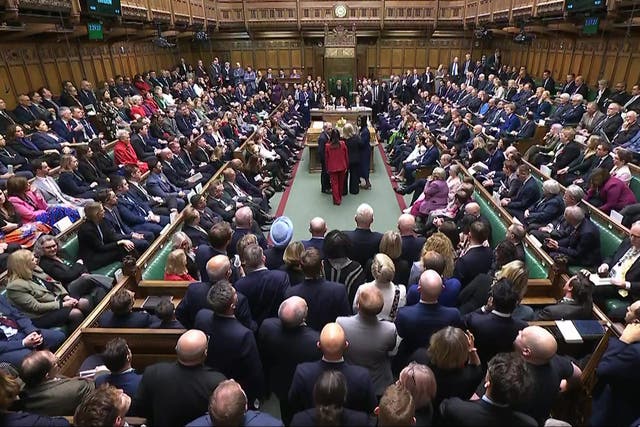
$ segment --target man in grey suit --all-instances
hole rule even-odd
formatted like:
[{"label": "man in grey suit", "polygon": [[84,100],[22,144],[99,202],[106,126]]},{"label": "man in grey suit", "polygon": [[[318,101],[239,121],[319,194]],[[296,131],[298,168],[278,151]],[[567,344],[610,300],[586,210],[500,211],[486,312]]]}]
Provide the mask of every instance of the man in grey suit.
[{"label": "man in grey suit", "polygon": [[358,314],[347,317],[339,317],[335,320],[343,329],[349,344],[344,356],[347,362],[367,368],[372,379],[376,395],[381,396],[386,388],[393,382],[389,352],[395,348],[397,335],[395,324],[391,322],[378,320],[377,316],[383,308],[384,300],[380,290],[372,286],[362,287],[357,299]]},{"label": "man in grey suit", "polygon": [[55,179],[49,175],[50,168],[46,162],[41,159],[37,159],[31,163],[36,174],[33,184],[45,199],[48,204],[58,204],[71,205],[74,207],[84,206],[89,203],[94,201],[91,199],[77,198],[63,193]]}]

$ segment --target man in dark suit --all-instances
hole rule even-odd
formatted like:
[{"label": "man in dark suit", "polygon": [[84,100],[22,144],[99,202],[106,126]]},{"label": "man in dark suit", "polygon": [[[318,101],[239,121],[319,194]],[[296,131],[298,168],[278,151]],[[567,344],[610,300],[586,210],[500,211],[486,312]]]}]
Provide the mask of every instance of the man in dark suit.
[{"label": "man in dark suit", "polygon": [[315,217],[310,221],[309,230],[311,234],[311,239],[307,240],[303,240],[302,243],[305,249],[314,248],[318,250],[322,258],[324,258],[323,248],[324,244],[324,237],[327,231],[326,223],[324,219],[320,217]]},{"label": "man in dark suit", "polygon": [[32,324],[31,320],[12,305],[8,300],[5,295],[0,295],[0,321],[3,327],[0,336],[0,360],[10,363],[17,369],[19,369],[23,359],[27,356],[36,348],[44,347],[55,351],[64,340],[65,336],[63,332],[57,329],[38,329]]},{"label": "man in dark suit", "polygon": [[183,425],[207,412],[210,393],[225,379],[224,375],[203,365],[206,358],[208,344],[206,335],[202,331],[188,330],[177,340],[176,351],[178,360],[172,363],[166,362],[157,363],[146,368],[133,403],[140,415],[146,417],[150,423],[175,426]]},{"label": "man in dark suit", "polygon": [[606,107],[608,103],[607,101],[611,94],[612,93],[608,86],[609,82],[603,79],[598,81],[598,87],[594,101],[597,105],[599,110],[604,113],[606,111]]},{"label": "man in dark suit", "polygon": [[593,411],[590,425],[637,425],[637,419],[640,415],[634,386],[640,379],[639,375],[640,369],[640,325],[637,318],[627,324],[620,338],[610,337],[607,348],[596,369],[599,383],[594,394]]},{"label": "man in dark suit", "polygon": [[493,74],[497,74],[500,69],[502,65],[501,58],[501,53],[499,49],[497,49],[494,54],[488,57],[486,63],[487,69],[487,73]]},{"label": "man in dark suit", "polygon": [[600,133],[604,133],[610,141],[612,140],[622,125],[623,121],[622,117],[620,113],[620,105],[616,103],[612,103],[607,106],[606,110],[606,114],[603,120],[598,123],[593,129],[592,133],[596,135],[600,135]]},{"label": "man in dark suit", "polygon": [[[177,212],[179,205],[181,209],[185,207],[184,199],[178,199],[174,196],[169,195],[165,198],[151,194],[148,190],[142,183],[142,173],[137,165],[131,164],[124,167],[124,175],[129,184],[129,194],[134,201],[139,203],[148,205],[155,214],[169,216],[171,212]],[[156,165],[159,163],[156,158],[151,159]]]},{"label": "man in dark suit", "polygon": [[230,257],[236,255],[238,242],[247,234],[253,234],[257,236],[259,246],[266,250],[267,246],[267,242],[262,231],[258,230],[254,227],[253,212],[249,207],[243,206],[237,210],[234,217],[235,223],[234,233],[233,234],[232,239],[228,247],[228,252]]},{"label": "man in dark suit", "polygon": [[129,184],[123,177],[114,175],[111,179],[111,186],[117,195],[118,201],[117,207],[121,217],[125,223],[131,227],[135,232],[151,232],[157,237],[162,230],[169,222],[169,217],[164,215],[157,215],[153,213],[149,205],[134,200],[129,194]]},{"label": "man in dark suit", "polygon": [[367,369],[344,362],[343,355],[348,345],[344,331],[341,326],[336,323],[330,323],[325,326],[321,332],[318,345],[323,354],[321,361],[301,363],[296,368],[288,394],[288,398],[291,409],[294,413],[313,407],[313,388],[320,375],[325,371],[330,369],[340,371],[345,377],[347,385],[347,395],[344,407],[350,409],[371,413],[376,405],[376,398],[371,378]]},{"label": "man in dark suit", "polygon": [[426,240],[425,237],[416,235],[415,230],[415,216],[408,214],[401,214],[398,220],[397,228],[400,233],[402,241],[402,249],[401,258],[406,260],[410,265],[419,260],[422,249]]},{"label": "man in dark suit", "polygon": [[514,341],[519,331],[528,326],[527,322],[512,318],[512,313],[518,303],[519,295],[510,282],[502,278],[492,286],[488,302],[480,309],[464,316],[463,320],[468,330],[472,332],[475,339],[475,345],[478,350],[478,355],[485,369],[489,360],[499,353],[512,351]]},{"label": "man in dark suit", "polygon": [[623,145],[630,140],[640,132],[640,126],[637,120],[638,113],[634,110],[627,112],[626,116],[621,127],[614,136],[611,140],[612,145],[615,147],[619,145]]},{"label": "man in dark suit", "polygon": [[325,156],[325,146],[327,142],[329,142],[330,135],[333,126],[331,122],[325,122],[323,125],[323,129],[322,133],[318,137],[318,155],[320,162],[322,170],[321,171],[321,191],[328,194],[332,192],[331,191],[329,177],[326,167]]},{"label": "man in dark suit", "polygon": [[420,302],[417,304],[400,308],[395,322],[398,335],[402,338],[394,364],[394,370],[398,372],[407,364],[409,356],[417,349],[427,345],[432,334],[444,327],[449,326],[461,327],[462,321],[458,309],[446,307],[439,304],[438,299],[443,289],[443,284],[441,276],[433,270],[427,270],[421,274],[419,281]]},{"label": "man in dark suit", "polygon": [[334,321],[339,316],[351,316],[351,309],[347,297],[346,288],[344,285],[334,282],[328,281],[323,279],[323,271],[322,258],[318,250],[313,247],[304,251],[300,258],[301,267],[306,279],[301,283],[288,289],[285,295],[286,297],[299,296],[307,301],[308,309],[307,323],[313,329],[319,331],[327,324]]},{"label": "man in dark suit", "polygon": [[565,238],[556,240],[552,239],[545,240],[543,247],[553,258],[558,255],[567,255],[569,265],[578,265],[587,267],[594,267],[598,265],[601,259],[600,252],[600,237],[598,228],[585,215],[584,211],[578,206],[570,206],[565,209],[564,217],[568,224],[573,227],[572,232]]},{"label": "man in dark suit", "polygon": [[109,301],[109,309],[100,316],[98,322],[101,327],[108,328],[148,328],[152,322],[158,319],[144,311],[133,311],[134,299],[133,292],[126,289],[121,289],[113,295]]},{"label": "man in dark suit", "polygon": [[17,119],[13,115],[13,113],[8,112],[6,109],[6,103],[4,99],[0,99],[0,134],[5,135],[7,128],[11,125],[18,124]]},{"label": "man in dark suit", "polygon": [[352,231],[345,231],[351,242],[348,255],[350,259],[358,262],[361,266],[365,266],[368,260],[372,258],[379,252],[379,246],[382,234],[371,230],[371,226],[374,220],[374,215],[373,208],[369,205],[365,203],[358,206],[355,217],[356,229]]},{"label": "man in dark suit", "polygon": [[143,375],[137,373],[132,367],[132,354],[126,341],[120,337],[116,337],[107,342],[105,349],[100,356],[105,366],[109,369],[110,373],[105,375],[100,375],[95,378],[96,388],[104,384],[108,384],[122,390],[129,396],[135,396],[141,379]]},{"label": "man in dark suit", "polygon": [[563,289],[564,293],[563,297],[555,304],[544,307],[543,309],[536,313],[535,320],[587,320],[592,319],[593,315],[592,293],[591,288],[593,287],[587,275],[582,274],[578,274],[568,279],[564,285]]},{"label": "man in dark suit", "polygon": [[631,111],[635,111],[636,113],[640,112],[640,85],[633,85],[631,92],[631,96],[622,106],[623,109],[628,112]]},{"label": "man in dark suit", "polygon": [[486,273],[489,271],[493,257],[493,252],[490,247],[486,247],[482,244],[490,237],[489,229],[484,222],[477,220],[471,223],[469,227],[469,244],[466,250],[455,262],[453,276],[460,280],[462,287],[465,286],[479,274]]},{"label": "man in dark suit", "polygon": [[551,75],[551,71],[549,70],[544,70],[542,78],[542,87],[552,95],[554,95],[556,90],[555,89],[555,82],[552,76]]},{"label": "man in dark suit", "polygon": [[[207,281],[190,283],[184,296],[175,311],[176,317],[185,327],[189,328],[193,327],[197,315],[200,310],[210,308],[206,297],[211,287],[216,286],[217,282],[221,280],[228,280],[232,278],[232,269],[230,261],[227,256],[220,254],[212,257],[206,264]],[[246,327],[252,330],[257,330],[257,326],[251,317],[251,312],[249,307],[247,298],[242,294],[238,292],[236,307],[234,313],[235,317]]]},{"label": "man in dark suit", "polygon": [[280,306],[278,312],[278,318],[265,319],[258,332],[258,342],[263,360],[263,364],[267,370],[266,374],[270,388],[279,399],[281,414],[284,423],[288,424],[293,415],[288,400],[288,393],[297,364],[319,360],[322,355],[317,345],[319,338],[319,333],[306,325],[307,304],[304,299],[295,296],[286,299]]},{"label": "man in dark suit", "polygon": [[530,416],[512,409],[511,405],[521,399],[526,398],[531,388],[531,380],[524,360],[514,353],[500,353],[490,361],[487,374],[487,386],[484,396],[477,400],[464,401],[457,397],[445,399],[439,408],[443,425],[470,426],[487,426],[491,425],[510,426],[527,426],[534,427],[539,424]]},{"label": "man in dark suit", "polygon": [[157,159],[151,159],[148,163],[150,172],[147,178],[146,185],[146,189],[151,196],[157,197],[162,199],[169,209],[174,209],[174,201],[175,203],[175,208],[180,212],[185,206],[185,192],[181,189],[172,184],[163,172],[163,163]]},{"label": "man in dark suit", "polygon": [[114,234],[118,236],[118,239],[126,239],[132,241],[137,252],[141,254],[149,247],[154,238],[154,234],[148,231],[139,233],[132,230],[122,218],[117,208],[118,200],[115,194],[112,190],[103,189],[98,192],[96,198],[98,202],[102,203],[105,213],[103,225],[111,229]]},{"label": "man in dark suit", "polygon": [[213,312],[202,310],[196,315],[194,328],[201,330],[213,338],[209,340],[207,357],[204,364],[220,371],[227,377],[236,379],[246,392],[250,407],[257,400],[263,399],[264,391],[264,379],[262,365],[256,342],[252,331],[244,326],[235,318],[234,313],[237,302],[236,292],[231,283],[225,280],[221,280],[211,287],[207,295],[207,301]]},{"label": "man in dark suit", "polygon": [[519,222],[524,222],[524,212],[533,206],[540,198],[540,190],[536,181],[531,175],[531,168],[527,165],[519,165],[517,171],[517,177],[522,183],[521,187],[513,198],[503,198],[500,203],[501,205],[505,207],[510,214],[518,218]]},{"label": "man in dark suit", "polygon": [[[629,232],[629,237],[623,241],[611,258],[607,258],[598,268],[598,273],[607,275],[611,278],[612,286],[597,286],[593,293],[594,299],[597,303],[601,303],[609,299],[621,299],[618,290],[623,289],[627,290],[630,294],[628,298],[624,298],[625,302],[630,302],[640,298],[640,263],[638,260],[640,257],[640,222],[636,222],[631,225]],[[609,314],[613,319],[618,320],[624,318],[626,309],[615,310]]]},{"label": "man in dark suit", "polygon": [[245,264],[245,268],[246,276],[236,281],[235,286],[237,290],[247,296],[253,318],[259,326],[265,318],[275,317],[279,306],[284,299],[286,292],[290,285],[288,275],[282,271],[270,271],[266,269],[263,250],[259,245],[253,244],[245,248],[243,257]]}]

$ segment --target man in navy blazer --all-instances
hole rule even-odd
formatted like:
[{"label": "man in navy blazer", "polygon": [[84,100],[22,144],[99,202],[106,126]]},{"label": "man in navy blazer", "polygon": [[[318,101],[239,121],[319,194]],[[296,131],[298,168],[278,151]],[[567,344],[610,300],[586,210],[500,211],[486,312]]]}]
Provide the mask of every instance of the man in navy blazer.
[{"label": "man in navy blazer", "polygon": [[438,303],[438,299],[443,289],[443,284],[441,276],[433,270],[427,270],[420,275],[419,284],[420,300],[418,304],[403,307],[399,309],[395,323],[398,335],[402,338],[394,364],[394,369],[398,371],[405,367],[408,361],[408,357],[417,349],[427,345],[432,334],[442,328],[447,326],[462,327],[462,321],[458,309],[443,306]]},{"label": "man in navy blazer", "polygon": [[526,398],[531,389],[531,382],[530,373],[525,366],[526,362],[517,354],[510,352],[500,354],[490,361],[487,376],[487,382],[488,386],[485,393],[480,399],[464,401],[456,397],[445,399],[440,406],[440,410],[442,425],[461,426],[488,426],[492,425],[511,426],[527,426],[534,427],[538,425],[537,421],[527,414],[512,409],[512,404]]},{"label": "man in navy blazer", "polygon": [[610,337],[607,348],[596,369],[599,383],[594,393],[593,411],[590,425],[637,425],[633,423],[640,415],[640,408],[637,403],[635,386],[640,378],[640,324],[637,318],[638,312],[638,304],[634,304],[631,311],[627,316],[627,324],[620,338]]},{"label": "man in navy blazer", "polygon": [[132,367],[132,354],[126,341],[120,337],[116,337],[107,342],[105,349],[101,355],[100,355],[105,366],[110,370],[109,374],[96,376],[95,380],[96,388],[106,383],[124,391],[128,396],[136,396],[138,386],[143,375],[137,373]]},{"label": "man in navy blazer", "polygon": [[288,403],[288,393],[297,365],[306,362],[319,361],[322,355],[317,345],[319,338],[319,332],[306,325],[307,304],[304,299],[295,296],[286,299],[280,306],[278,312],[278,318],[269,318],[263,322],[258,332],[258,344],[263,360],[263,364],[266,368],[267,382],[271,391],[279,398],[282,420],[288,424],[293,414]]},{"label": "man in navy blazer", "polygon": [[77,123],[72,117],[71,110],[67,107],[60,107],[58,115],[58,119],[53,122],[52,127],[54,132],[68,142],[82,142],[84,139],[84,135],[82,131],[82,126]]},{"label": "man in navy blazer", "polygon": [[109,302],[109,310],[105,311],[98,319],[99,326],[105,328],[149,328],[152,322],[159,320],[158,318],[144,311],[133,311],[134,299],[133,292],[126,289],[121,289],[112,296]]},{"label": "man in navy blazer", "polygon": [[327,231],[326,223],[324,219],[320,217],[315,217],[310,221],[309,230],[311,234],[311,239],[307,240],[303,240],[302,243],[305,249],[314,248],[318,250],[322,258],[324,258],[323,245],[324,247],[324,237]]},{"label": "man in navy blazer", "polygon": [[253,318],[259,326],[264,319],[277,316],[277,311],[279,306],[285,298],[286,292],[290,285],[288,275],[283,271],[276,270],[270,272],[265,266],[265,257],[262,249],[259,245],[254,244],[247,246],[244,250],[244,256],[246,276],[235,282],[235,289],[242,293],[248,298]]},{"label": "man in navy blazer", "polygon": [[228,281],[222,280],[211,287],[207,295],[207,300],[213,311],[202,310],[196,315],[194,328],[201,330],[210,336],[205,364],[221,372],[226,376],[237,380],[246,393],[250,407],[256,399],[260,400],[264,395],[264,378],[262,364],[253,332],[236,319],[234,313],[237,302],[236,291]]},{"label": "man in navy blazer", "polygon": [[56,329],[38,329],[32,324],[31,320],[11,304],[8,300],[5,295],[0,295],[0,310],[3,328],[0,332],[0,360],[10,363],[18,370],[21,366],[22,360],[35,349],[41,346],[55,351],[65,338],[64,333]]},{"label": "man in navy blazer", "polygon": [[493,250],[483,244],[490,236],[489,228],[482,220],[476,220],[471,223],[469,227],[469,244],[466,250],[454,263],[454,268],[453,277],[459,279],[463,288],[473,280],[477,275],[488,272],[493,260]]},{"label": "man in navy blazer", "polygon": [[349,237],[351,244],[349,251],[349,258],[364,267],[369,259],[373,258],[379,251],[379,245],[382,237],[381,233],[372,231],[371,226],[374,220],[373,208],[369,205],[364,203],[357,207],[355,218],[356,230],[343,232]]},{"label": "man in navy blazer", "polygon": [[415,180],[415,170],[420,169],[418,168],[429,166],[436,165],[439,157],[439,152],[438,148],[434,144],[434,139],[429,136],[426,140],[426,150],[418,159],[411,163],[404,165],[406,185],[411,185]]},{"label": "man in navy blazer", "polygon": [[420,258],[420,255],[425,242],[426,238],[422,236],[417,236],[414,230],[415,228],[415,216],[408,214],[401,214],[398,220],[397,226],[401,236],[402,242],[402,249],[401,258],[406,260],[411,265]]},{"label": "man in navy blazer", "polygon": [[352,313],[349,304],[345,285],[329,281],[323,279],[323,263],[322,258],[318,250],[313,247],[304,251],[300,258],[301,267],[306,279],[301,283],[288,289],[285,295],[286,297],[299,296],[307,301],[308,308],[307,323],[312,328],[319,331],[327,324],[335,321],[338,316],[350,316]]},{"label": "man in navy blazer", "polygon": [[162,230],[169,222],[168,216],[154,214],[149,205],[136,201],[128,194],[129,190],[129,184],[123,177],[114,175],[111,179],[111,186],[116,193],[118,198],[118,210],[123,221],[135,231],[140,232],[151,232],[157,237]]},{"label": "man in navy blazer", "polygon": [[102,204],[105,212],[104,221],[104,225],[112,229],[113,233],[119,236],[117,240],[127,239],[132,241],[138,253],[143,253],[154,239],[154,234],[150,232],[136,232],[131,229],[121,217],[117,207],[118,203],[118,199],[113,191],[104,189],[99,191],[95,199]]},{"label": "man in navy blazer", "polygon": [[577,265],[587,267],[597,267],[600,263],[601,259],[600,250],[600,231],[586,215],[580,206],[570,206],[565,209],[564,219],[574,228],[568,236],[557,240],[551,239],[545,241],[543,247],[553,257],[560,254],[568,256],[568,265]]},{"label": "man in navy blazer", "polygon": [[463,320],[468,330],[472,332],[475,339],[475,345],[478,351],[478,355],[484,367],[497,354],[503,352],[511,352],[513,348],[513,342],[517,336],[519,331],[528,326],[527,322],[513,318],[512,313],[518,303],[519,295],[510,282],[502,278],[491,287],[491,294],[487,304],[480,309],[464,316]]},{"label": "man in navy blazer", "polygon": [[359,366],[349,364],[344,361],[343,355],[348,345],[344,331],[341,326],[336,323],[329,323],[321,331],[318,345],[323,354],[321,361],[301,363],[296,368],[288,395],[289,404],[293,413],[314,407],[313,394],[313,389],[317,380],[324,371],[333,369],[341,372],[345,377],[347,385],[347,395],[344,407],[350,409],[371,413],[376,407],[376,398],[371,378],[367,369]]},{"label": "man in navy blazer", "polygon": [[147,162],[150,172],[146,181],[146,185],[147,190],[152,196],[161,198],[166,201],[167,206],[171,208],[175,199],[175,205],[179,212],[186,206],[185,197],[185,192],[170,182],[163,172],[163,166],[161,162],[156,159],[152,159]]},{"label": "man in navy blazer", "polygon": [[[211,287],[215,286],[221,280],[230,280],[232,273],[231,264],[228,257],[224,255],[216,255],[209,260],[206,266],[208,281],[190,283],[184,296],[176,308],[175,313],[177,320],[187,328],[192,328],[195,322],[196,316],[199,311],[210,308],[206,297]],[[257,330],[257,325],[252,319],[250,310],[247,298],[242,294],[238,292],[236,305],[234,313],[236,318],[246,327],[254,331]]]},{"label": "man in navy blazer", "polygon": [[540,189],[536,181],[531,175],[531,168],[527,165],[520,165],[517,169],[517,179],[521,181],[522,183],[521,187],[513,198],[503,198],[501,201],[501,206],[505,207],[509,213],[517,218],[520,222],[524,222],[524,211],[532,207],[541,198]]}]

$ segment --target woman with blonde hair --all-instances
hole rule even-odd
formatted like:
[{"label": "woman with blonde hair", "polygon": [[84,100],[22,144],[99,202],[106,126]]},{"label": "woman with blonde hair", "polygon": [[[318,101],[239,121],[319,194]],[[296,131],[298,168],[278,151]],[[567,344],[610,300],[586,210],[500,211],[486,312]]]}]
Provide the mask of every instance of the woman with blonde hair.
[{"label": "woman with blonde hair", "polygon": [[409,277],[409,284],[417,283],[420,276],[424,270],[423,263],[423,259],[426,253],[432,251],[442,254],[445,260],[445,266],[442,275],[443,279],[449,278],[453,275],[454,263],[456,256],[455,250],[451,241],[446,235],[440,232],[436,232],[427,239],[421,251],[420,259],[413,263]]},{"label": "woman with blonde hair", "polygon": [[289,283],[293,286],[303,282],[305,277],[302,271],[300,260],[302,253],[306,250],[301,241],[292,241],[287,246],[284,252],[283,257],[284,265],[280,266],[279,270],[286,272],[289,277]]},{"label": "woman with blonde hair", "polygon": [[[394,283],[403,284],[407,284],[409,276],[410,266],[409,262],[402,258],[402,238],[400,234],[397,230],[389,230],[384,233],[379,244],[379,252],[388,256],[393,262],[395,269],[395,274],[393,280]],[[368,281],[375,280],[371,269],[374,259],[370,259],[364,267]]]},{"label": "woman with blonde hair", "polygon": [[437,385],[434,373],[428,366],[414,362],[412,362],[400,372],[398,382],[404,386],[411,394],[414,400],[415,410],[416,426],[427,426],[432,425],[433,409],[432,401],[436,397]]},{"label": "woman with blonde hair", "polygon": [[164,280],[171,281],[196,281],[188,272],[187,265],[187,257],[185,251],[181,249],[176,249],[168,254],[165,269]]},{"label": "woman with blonde hair", "polygon": [[347,182],[350,195],[351,194],[358,194],[360,187],[360,166],[361,156],[360,154],[362,142],[360,136],[356,131],[354,127],[351,123],[346,123],[343,129],[343,134],[342,136],[345,142],[347,148],[349,163]]},{"label": "woman with blonde hair", "polygon": [[[528,279],[528,271],[524,262],[516,260],[503,265],[495,274],[481,274],[475,277],[468,285],[463,288],[458,296],[458,305],[461,314],[469,313],[482,307],[487,300],[487,296],[494,283],[503,278],[509,280],[519,296],[519,300],[522,300],[527,291]],[[534,315],[530,308],[522,308],[517,307],[512,316],[512,317],[523,320],[529,320],[525,317]]]},{"label": "woman with blonde hair", "polygon": [[434,407],[438,407],[444,398],[457,397],[464,400],[470,399],[483,377],[481,362],[476,350],[473,335],[469,332],[465,333],[462,329],[456,327],[448,326],[434,333],[430,338],[428,348],[420,348],[415,351],[410,359],[430,367],[434,374],[437,385],[437,390],[434,402]]},{"label": "woman with blonde hair", "polygon": [[405,306],[406,302],[406,286],[392,283],[395,275],[395,267],[393,261],[386,255],[380,252],[374,256],[371,270],[374,280],[359,286],[356,292],[353,304],[353,310],[357,313],[357,303],[359,294],[364,287],[371,286],[375,287],[381,291],[384,301],[384,305],[377,317],[381,320],[385,320],[394,321],[399,308]]},{"label": "woman with blonde hair", "polygon": [[33,253],[25,249],[14,252],[10,255],[7,263],[8,283],[6,290],[6,295],[10,302],[31,319],[36,327],[44,328],[68,326],[72,332],[82,321],[86,313],[89,313],[92,307],[89,301],[85,298],[73,299],[61,284],[50,277],[37,265],[37,260]]}]

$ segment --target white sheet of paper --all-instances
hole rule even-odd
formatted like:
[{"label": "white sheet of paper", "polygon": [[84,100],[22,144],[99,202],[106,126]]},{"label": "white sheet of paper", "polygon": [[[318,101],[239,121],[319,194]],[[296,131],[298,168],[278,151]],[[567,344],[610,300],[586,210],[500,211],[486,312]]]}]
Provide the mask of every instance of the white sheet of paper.
[{"label": "white sheet of paper", "polygon": [[532,244],[537,248],[541,248],[542,247],[542,243],[534,236],[533,235],[529,235],[529,239]]},{"label": "white sheet of paper", "polygon": [[202,189],[203,187],[201,183],[200,183],[195,186],[195,191],[198,193],[202,193]]},{"label": "white sheet of paper", "polygon": [[114,275],[116,282],[119,282],[124,276],[123,272],[121,268],[119,268],[119,269],[115,271]]},{"label": "white sheet of paper", "polygon": [[589,275],[589,279],[594,285],[595,286],[604,286],[611,285],[611,278],[608,277],[602,278],[599,277],[598,274],[594,273]]},{"label": "white sheet of paper", "polygon": [[611,210],[610,215],[610,219],[611,217],[612,221],[618,224],[620,224],[622,223],[623,215],[622,215],[618,212],[615,210]]},{"label": "white sheet of paper", "polygon": [[72,222],[68,216],[65,216],[60,220],[53,225],[61,232],[61,233],[68,229],[68,228],[72,226]]},{"label": "white sheet of paper", "polygon": [[545,165],[541,165],[540,167],[540,171],[546,176],[551,176],[551,169]]},{"label": "white sheet of paper", "polygon": [[582,338],[571,320],[558,320],[560,321],[555,321],[556,325],[560,331],[566,343],[581,343],[583,342]]}]

